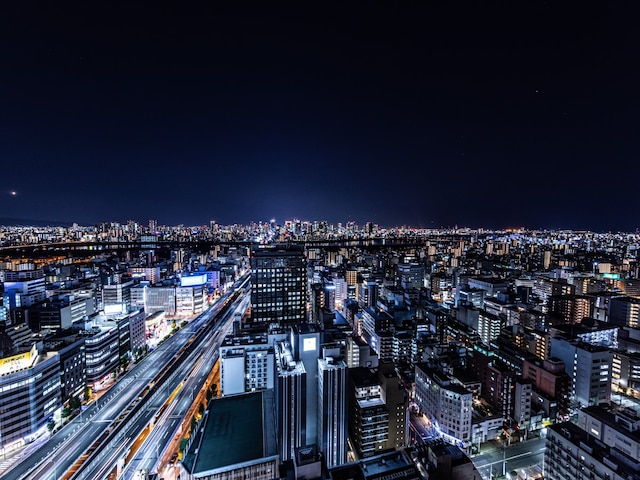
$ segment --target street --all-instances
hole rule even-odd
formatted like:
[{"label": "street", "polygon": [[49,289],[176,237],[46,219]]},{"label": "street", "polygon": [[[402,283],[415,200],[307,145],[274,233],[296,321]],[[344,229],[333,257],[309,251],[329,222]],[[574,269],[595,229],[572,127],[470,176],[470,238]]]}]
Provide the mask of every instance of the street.
[{"label": "street", "polygon": [[[489,479],[491,474],[496,475],[500,475],[515,470],[523,469],[535,465],[542,465],[545,446],[546,438],[535,438],[526,441],[517,443],[510,446],[503,450],[495,447],[495,443],[491,442],[492,447],[488,448],[485,446],[481,447],[481,454],[475,456],[471,459],[485,479]],[[503,467],[503,462],[507,464]]]},{"label": "street", "polygon": [[37,447],[33,449],[27,447],[9,462],[4,463],[5,469],[1,478],[21,478],[58,479],[69,469],[92,444],[126,409],[148,385],[173,356],[204,323],[215,315],[219,308],[214,306],[184,328],[180,330],[166,342],[145,358],[106,392],[97,402],[92,402],[82,415],[67,425],[57,433],[46,440],[37,442]]}]

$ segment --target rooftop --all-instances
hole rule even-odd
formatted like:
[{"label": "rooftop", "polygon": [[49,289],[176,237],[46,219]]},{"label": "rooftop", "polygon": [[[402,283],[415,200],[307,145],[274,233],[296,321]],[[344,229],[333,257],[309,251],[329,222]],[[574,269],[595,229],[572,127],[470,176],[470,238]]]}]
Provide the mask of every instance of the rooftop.
[{"label": "rooftop", "polygon": [[227,396],[212,400],[193,441],[189,447],[183,462],[184,467],[193,474],[216,471],[227,467],[277,455],[275,432],[273,421],[273,391],[267,390],[260,392]]}]

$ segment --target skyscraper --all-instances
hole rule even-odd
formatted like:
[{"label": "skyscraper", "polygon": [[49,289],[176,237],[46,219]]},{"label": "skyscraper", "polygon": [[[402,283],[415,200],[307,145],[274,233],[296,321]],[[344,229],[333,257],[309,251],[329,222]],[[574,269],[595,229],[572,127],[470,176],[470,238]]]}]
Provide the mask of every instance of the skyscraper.
[{"label": "skyscraper", "polygon": [[306,322],[306,285],[307,281],[306,266],[304,251],[302,246],[282,245],[265,247],[252,247],[251,252],[251,282],[252,324],[265,324],[276,323],[282,326],[292,326]]},{"label": "skyscraper", "polygon": [[348,435],[347,408],[347,380],[348,368],[341,356],[340,347],[333,348],[323,348],[323,355],[318,361],[318,443],[326,461],[328,467],[338,466],[346,462],[348,449],[347,440]]},{"label": "skyscraper", "polygon": [[318,444],[317,420],[318,410],[318,404],[317,400],[318,392],[318,362],[321,338],[319,329],[315,325],[303,324],[291,328],[291,338],[290,343],[293,349],[293,354],[295,359],[301,361],[307,374],[306,379],[306,429],[305,433],[307,446]]},{"label": "skyscraper", "polygon": [[294,359],[291,345],[287,342],[283,341],[277,343],[275,347],[275,353],[277,372],[277,377],[275,387],[275,394],[277,435],[281,460],[285,461],[294,458],[296,449],[306,446],[307,398],[307,373],[302,362]]}]

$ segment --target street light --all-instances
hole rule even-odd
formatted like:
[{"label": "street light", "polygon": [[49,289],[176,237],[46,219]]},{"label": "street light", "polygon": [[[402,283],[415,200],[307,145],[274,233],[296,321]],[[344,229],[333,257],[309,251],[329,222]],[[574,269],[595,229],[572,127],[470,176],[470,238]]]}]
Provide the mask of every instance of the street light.
[{"label": "street light", "polygon": [[503,448],[503,470],[502,475],[505,476],[506,476],[506,444]]}]

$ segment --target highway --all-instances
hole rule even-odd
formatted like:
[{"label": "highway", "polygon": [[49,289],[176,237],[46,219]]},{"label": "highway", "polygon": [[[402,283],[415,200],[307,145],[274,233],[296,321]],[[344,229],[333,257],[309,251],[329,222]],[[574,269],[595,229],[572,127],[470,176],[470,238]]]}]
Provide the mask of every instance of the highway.
[{"label": "highway", "polygon": [[[156,376],[174,356],[205,323],[213,319],[222,308],[224,297],[219,302],[177,332],[140,362],[107,391],[98,401],[94,402],[77,418],[51,437],[32,446],[26,447],[12,467],[5,471],[1,477],[13,480],[19,479],[56,480],[63,477],[84,453],[134,401],[138,401],[138,398]],[[159,408],[172,392],[167,388],[162,388],[162,395],[157,395],[138,421],[143,421],[146,415],[153,416],[155,412],[154,408]],[[181,373],[186,376],[190,369],[185,367],[178,370],[172,379],[174,383]],[[100,452],[105,456],[117,452]],[[240,287],[240,282],[236,282],[236,287]],[[121,451],[126,450],[126,444]]]},{"label": "highway", "polygon": [[[221,320],[211,336],[198,353],[198,359],[176,395],[161,416],[156,421],[152,431],[145,439],[132,460],[125,466],[122,478],[126,480],[133,479],[135,472],[141,469],[146,469],[149,473],[165,468],[160,462],[169,443],[175,435],[179,434],[183,419],[205,382],[212,367],[218,359],[220,345],[224,338],[231,331],[235,313],[244,313],[248,307],[250,296],[247,292],[236,301],[236,308],[229,309]],[[188,429],[189,425],[183,427]]]}]

